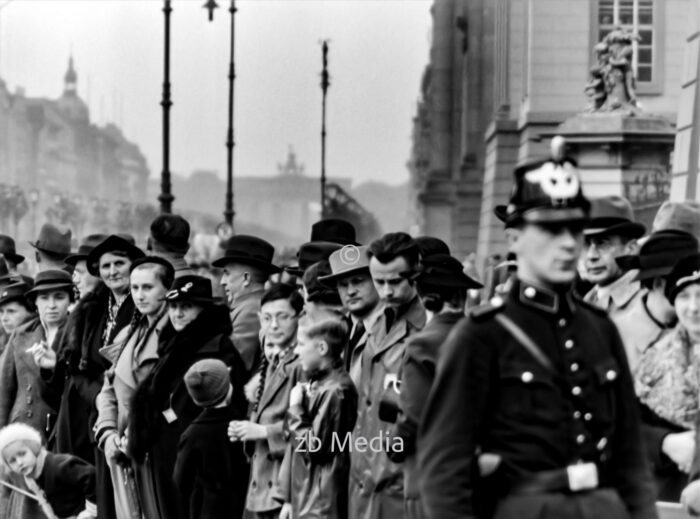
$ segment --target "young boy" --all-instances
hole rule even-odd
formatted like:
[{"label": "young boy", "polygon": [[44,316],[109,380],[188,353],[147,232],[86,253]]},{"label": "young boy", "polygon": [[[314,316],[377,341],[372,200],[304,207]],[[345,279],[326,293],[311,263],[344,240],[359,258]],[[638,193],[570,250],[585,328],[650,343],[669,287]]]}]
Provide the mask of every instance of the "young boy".
[{"label": "young boy", "polygon": [[341,355],[345,347],[347,332],[347,325],[333,316],[320,317],[314,322],[308,316],[302,319],[299,326],[296,350],[301,366],[310,379],[308,383],[299,383],[292,389],[287,417],[291,441],[284,464],[288,468],[280,473],[280,488],[285,502],[280,518],[314,517],[328,519],[339,519],[347,517],[347,497],[349,466],[349,452],[343,452],[355,423],[357,410],[357,392],[350,377],[344,368]]},{"label": "young boy", "polygon": [[183,517],[190,519],[215,518],[241,519],[244,507],[249,471],[249,467],[240,442],[230,443],[227,433],[229,421],[244,418],[236,413],[231,405],[233,388],[230,382],[230,374],[225,364],[217,359],[204,359],[193,364],[185,374],[184,379],[188,392],[192,399],[203,411],[186,429],[180,439],[173,478],[181,500]]},{"label": "young boy", "polygon": [[[13,423],[0,430],[0,460],[5,470],[15,476],[10,484],[16,483],[14,492],[19,496],[32,497],[31,502],[26,503],[26,511],[36,506],[35,516],[41,516],[39,509],[50,519],[77,516],[77,519],[95,519],[97,515],[95,488],[95,470],[93,466],[73,455],[51,453],[43,446],[40,432],[28,425],[21,423]],[[29,492],[24,492],[23,485]]]}]

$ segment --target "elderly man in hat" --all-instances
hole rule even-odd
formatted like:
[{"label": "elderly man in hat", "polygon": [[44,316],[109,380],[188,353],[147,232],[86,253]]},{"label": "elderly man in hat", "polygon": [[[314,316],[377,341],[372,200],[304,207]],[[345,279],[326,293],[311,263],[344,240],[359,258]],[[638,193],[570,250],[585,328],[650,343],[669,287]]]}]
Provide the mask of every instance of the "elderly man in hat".
[{"label": "elderly man in hat", "polygon": [[52,270],[69,270],[64,262],[65,258],[71,254],[71,241],[72,233],[70,229],[62,230],[50,223],[45,223],[41,228],[37,240],[29,243],[35,250],[35,260],[39,271]]},{"label": "elderly man in hat", "polygon": [[656,517],[653,484],[641,442],[639,413],[624,349],[616,327],[603,310],[576,299],[572,292],[590,204],[583,195],[575,162],[564,157],[557,145],[553,159],[527,163],[515,169],[515,186],[507,210],[509,247],[518,257],[518,274],[502,305],[484,305],[456,324],[441,349],[435,378],[419,430],[418,452],[421,496],[428,519],[445,519],[495,516],[501,519],[580,519],[598,517],[643,519]]},{"label": "elderly man in hat", "polygon": [[89,254],[96,246],[108,237],[104,234],[92,234],[83,238],[76,252],[65,258],[64,263],[73,268],[73,281],[78,292],[81,298],[94,291],[100,283],[100,278],[91,274],[87,268],[87,258]]},{"label": "elderly man in hat", "polygon": [[419,264],[419,249],[417,244],[407,233],[387,233],[371,243],[367,251],[370,273],[384,310],[370,330],[370,334],[362,354],[362,367],[358,390],[359,396],[358,417],[352,438],[363,438],[369,441],[375,440],[375,447],[366,451],[356,450],[351,452],[350,498],[349,515],[350,519],[392,519],[403,515],[403,471],[400,466],[390,461],[385,451],[376,448],[377,438],[388,438],[391,427],[380,414],[381,402],[388,385],[393,382],[395,387],[400,377],[400,370],[407,340],[425,326],[426,318],[425,309],[416,291],[414,276]]},{"label": "elderly man in hat", "polygon": [[7,235],[0,235],[0,252],[4,257],[8,267],[9,273],[13,274],[17,273],[17,266],[25,260],[25,257],[16,252],[15,242],[13,238]]},{"label": "elderly man in hat", "polygon": [[193,275],[194,271],[190,267],[184,258],[189,249],[190,224],[182,216],[170,214],[164,214],[156,217],[151,224],[147,248],[153,255],[161,257],[169,261],[174,266],[176,278],[186,275]]},{"label": "elderly man in hat", "polygon": [[422,330],[409,338],[407,342],[402,368],[402,381],[398,401],[401,412],[398,418],[395,433],[403,439],[400,449],[389,453],[391,459],[396,462],[403,462],[404,482],[404,518],[409,519],[421,519],[426,516],[423,511],[418,484],[416,449],[417,429],[434,376],[439,349],[453,327],[464,315],[468,290],[482,288],[481,284],[465,274],[463,265],[455,258],[446,253],[438,253],[422,257],[420,270],[416,277],[416,285],[418,293],[428,313],[428,322]]},{"label": "elderly man in hat", "polygon": [[246,235],[236,235],[226,241],[224,247],[225,251],[224,256],[214,261],[212,265],[223,269],[223,275],[220,282],[224,289],[230,310],[233,329],[231,340],[244,361],[248,377],[256,370],[260,357],[260,324],[258,315],[265,284],[271,274],[278,273],[282,270],[272,263],[275,250],[271,244],[258,237]]},{"label": "elderly man in hat", "polygon": [[347,311],[351,322],[351,326],[348,343],[345,350],[344,357],[345,366],[356,386],[360,384],[362,367],[361,362],[362,353],[368,338],[368,333],[384,309],[372,280],[369,269],[368,246],[347,245],[329,255],[329,260],[331,271],[330,275],[318,278],[320,282],[337,289],[344,307]]}]

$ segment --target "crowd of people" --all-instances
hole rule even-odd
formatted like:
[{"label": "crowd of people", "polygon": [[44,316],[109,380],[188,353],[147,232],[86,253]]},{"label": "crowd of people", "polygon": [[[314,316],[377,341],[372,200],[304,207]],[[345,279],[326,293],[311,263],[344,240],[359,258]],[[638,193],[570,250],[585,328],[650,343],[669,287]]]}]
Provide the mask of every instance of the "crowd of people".
[{"label": "crowd of people", "polygon": [[[296,265],[275,265],[275,246],[256,236],[234,235],[223,243],[211,277],[200,275],[185,261],[191,228],[183,217],[167,214],[156,217],[143,250],[126,234],[88,235],[71,251],[71,232],[45,223],[33,243],[35,277],[18,273],[23,261],[11,236],[0,236],[0,518],[157,519],[234,518],[424,519],[477,518],[655,518],[659,501],[680,503],[691,513],[700,513],[700,453],[696,451],[700,396],[700,205],[694,202],[664,203],[650,229],[635,221],[631,203],[619,195],[586,199],[574,161],[555,149],[551,157],[519,165],[509,205],[497,207],[511,254],[507,278],[493,298],[471,305],[482,286],[439,238],[392,231],[365,245],[356,242],[353,225],[338,219],[323,219],[312,226],[309,241],[299,246]],[[223,288],[224,298],[215,297],[216,283]]]}]

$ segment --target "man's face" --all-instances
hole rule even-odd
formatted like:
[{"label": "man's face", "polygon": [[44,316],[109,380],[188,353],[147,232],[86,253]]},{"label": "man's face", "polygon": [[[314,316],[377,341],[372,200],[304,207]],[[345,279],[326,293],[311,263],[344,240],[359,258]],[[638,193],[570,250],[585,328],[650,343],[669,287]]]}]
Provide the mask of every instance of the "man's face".
[{"label": "man's face", "polygon": [[522,227],[508,229],[507,233],[511,249],[518,256],[518,276],[526,281],[545,286],[572,283],[576,277],[578,260],[583,244],[582,227],[577,224],[552,224],[544,225],[540,224],[526,223]]},{"label": "man's face", "polygon": [[629,241],[625,240],[621,236],[608,235],[606,236],[593,236],[585,238],[585,244],[582,256],[586,279],[591,282],[600,286],[605,286],[615,281],[623,275],[623,272],[617,264],[614,258],[631,253],[630,246],[628,246]]},{"label": "man's face", "polygon": [[294,342],[296,336],[299,317],[290,303],[288,299],[279,299],[266,302],[262,307],[259,315],[261,326],[261,330],[265,339],[266,345],[275,346],[282,348],[286,348]]},{"label": "man's face", "polygon": [[379,296],[370,275],[369,271],[361,271],[338,279],[337,284],[337,289],[341,300],[344,306],[353,315],[360,318],[366,316],[375,308],[379,301]]},{"label": "man's face", "polygon": [[410,273],[408,263],[404,257],[400,256],[387,263],[381,263],[373,256],[370,261],[370,273],[376,290],[381,301],[388,307],[397,307],[410,302],[415,295],[415,288],[412,282],[404,277]]},{"label": "man's face", "polygon": [[73,281],[77,288],[81,296],[82,296],[93,291],[100,279],[95,277],[88,272],[85,260],[81,260],[77,261],[73,273]]},{"label": "man's face", "polygon": [[243,265],[233,263],[229,263],[224,268],[220,284],[223,286],[229,305],[241,294],[245,287],[247,278],[246,273],[248,269]]}]

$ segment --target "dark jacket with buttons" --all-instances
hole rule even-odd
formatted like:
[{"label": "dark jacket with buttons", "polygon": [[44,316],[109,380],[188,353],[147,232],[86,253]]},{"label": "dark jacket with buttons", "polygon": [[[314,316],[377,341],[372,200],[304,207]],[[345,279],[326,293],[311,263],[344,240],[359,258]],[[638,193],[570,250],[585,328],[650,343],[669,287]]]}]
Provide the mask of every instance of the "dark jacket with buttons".
[{"label": "dark jacket with buttons", "polygon": [[[602,311],[573,298],[570,292],[556,293],[516,281],[503,305],[478,309],[455,326],[442,348],[435,381],[428,400],[419,435],[419,466],[421,493],[429,517],[443,519],[473,517],[475,512],[489,507],[487,501],[497,501],[505,497],[516,482],[526,480],[531,473],[561,469],[580,461],[596,463],[601,487],[614,489],[632,519],[656,517],[653,485],[642,447],[639,418],[632,381],[622,343],[615,326]],[[525,331],[555,366],[557,377],[544,368],[495,318],[500,311]],[[477,477],[478,452],[498,454],[503,459],[493,475],[487,478]],[[582,509],[581,517],[595,517],[599,511]],[[537,510],[521,510],[525,517],[539,517]],[[536,500],[541,512],[546,502]],[[487,489],[498,493],[487,496]]]}]

